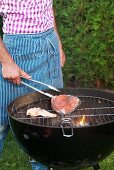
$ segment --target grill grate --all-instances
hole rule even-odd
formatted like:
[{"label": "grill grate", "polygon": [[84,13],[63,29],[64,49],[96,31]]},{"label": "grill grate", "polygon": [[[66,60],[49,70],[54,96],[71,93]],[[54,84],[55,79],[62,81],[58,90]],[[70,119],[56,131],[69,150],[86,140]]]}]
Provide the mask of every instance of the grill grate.
[{"label": "grill grate", "polygon": [[[114,120],[114,101],[109,100],[109,99],[91,96],[77,96],[79,97],[81,101],[81,105],[74,111],[69,115],[66,115],[66,117],[70,117],[72,121],[73,127],[79,127],[92,126],[99,125],[110,122]],[[60,127],[61,123],[61,120],[59,115],[55,118],[33,117],[35,118],[27,117],[26,115],[26,111],[30,108],[35,107],[39,107],[43,109],[47,110],[52,113],[56,113],[51,109],[51,103],[49,98],[39,98],[37,102],[26,104],[28,105],[24,105],[18,108],[15,107],[15,105],[13,106],[12,111],[13,114],[11,115],[16,119],[17,119],[22,122],[36,125],[41,126]]]}]

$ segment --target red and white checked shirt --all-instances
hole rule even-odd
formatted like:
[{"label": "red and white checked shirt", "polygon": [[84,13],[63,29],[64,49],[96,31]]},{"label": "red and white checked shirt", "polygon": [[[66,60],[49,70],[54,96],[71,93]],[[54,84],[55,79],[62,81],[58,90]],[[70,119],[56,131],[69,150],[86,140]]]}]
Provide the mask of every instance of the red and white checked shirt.
[{"label": "red and white checked shirt", "polygon": [[7,34],[11,34],[26,33],[37,33],[46,31],[49,29],[54,27],[53,18],[53,0],[0,0],[0,13],[3,17],[3,32]]}]

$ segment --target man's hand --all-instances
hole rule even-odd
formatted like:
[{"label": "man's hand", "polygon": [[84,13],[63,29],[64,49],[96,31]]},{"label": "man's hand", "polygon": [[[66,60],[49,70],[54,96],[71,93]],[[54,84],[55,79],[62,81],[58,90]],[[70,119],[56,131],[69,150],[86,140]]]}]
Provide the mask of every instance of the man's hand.
[{"label": "man's hand", "polygon": [[60,58],[61,66],[63,67],[65,63],[66,58],[63,50],[61,41],[59,35],[56,24],[55,15],[55,11],[53,7],[53,11],[54,23],[54,29],[57,34],[59,43],[60,54]]},{"label": "man's hand", "polygon": [[28,79],[32,78],[31,77],[17,66],[15,63],[16,62],[11,61],[13,62],[2,63],[2,74],[5,79],[7,79],[15,84],[20,84],[21,83],[21,79],[20,76],[22,76]]},{"label": "man's hand", "polygon": [[63,67],[65,63],[66,59],[65,54],[61,45],[60,46],[60,58],[61,66]]},{"label": "man's hand", "polygon": [[19,84],[21,83],[21,79],[20,76],[22,76],[26,78],[30,79],[31,77],[17,66],[13,59],[6,48],[1,38],[0,39],[0,62],[2,65],[2,74],[5,79],[7,79],[15,84]]}]

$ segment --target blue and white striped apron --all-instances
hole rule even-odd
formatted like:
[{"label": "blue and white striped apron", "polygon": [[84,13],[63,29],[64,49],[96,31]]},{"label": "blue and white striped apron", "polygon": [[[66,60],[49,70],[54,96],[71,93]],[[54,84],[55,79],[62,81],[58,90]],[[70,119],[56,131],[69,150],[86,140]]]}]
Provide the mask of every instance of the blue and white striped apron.
[{"label": "blue and white striped apron", "polygon": [[[5,34],[3,37],[3,42],[5,43],[6,47],[13,58],[14,60],[20,68],[30,75],[34,79],[41,81],[45,83],[50,84],[58,88],[62,88],[63,86],[63,81],[61,68],[60,61],[60,54],[58,40],[57,34],[55,33],[53,29],[51,29],[43,33],[33,34],[21,34],[13,35]],[[8,124],[8,120],[7,107],[10,102],[16,98],[32,91],[32,90],[28,88],[23,85],[15,85],[2,77],[1,68],[1,64],[0,66],[0,125],[6,125]],[[44,86],[33,83],[35,87],[42,90],[46,89],[46,87]]]}]

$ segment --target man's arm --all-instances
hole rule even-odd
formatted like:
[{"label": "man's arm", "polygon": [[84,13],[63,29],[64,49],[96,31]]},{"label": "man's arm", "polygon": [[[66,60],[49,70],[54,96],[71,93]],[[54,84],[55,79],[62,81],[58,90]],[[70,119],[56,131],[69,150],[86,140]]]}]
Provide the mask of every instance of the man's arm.
[{"label": "man's arm", "polygon": [[53,9],[54,23],[54,29],[58,36],[59,43],[60,53],[61,66],[63,67],[65,63],[66,58],[64,53],[62,45],[58,31],[56,23],[55,15],[55,11],[53,7]]},{"label": "man's arm", "polygon": [[1,38],[0,39],[0,62],[2,65],[2,74],[5,79],[7,79],[16,84],[20,84],[21,82],[20,77],[21,75],[27,78],[30,78],[30,76],[18,67],[9,53],[4,44]]},{"label": "man's arm", "polygon": [[9,53],[8,52],[0,36],[0,60],[1,64],[4,64],[8,62],[11,63],[13,62],[13,60]]}]

